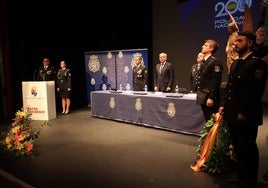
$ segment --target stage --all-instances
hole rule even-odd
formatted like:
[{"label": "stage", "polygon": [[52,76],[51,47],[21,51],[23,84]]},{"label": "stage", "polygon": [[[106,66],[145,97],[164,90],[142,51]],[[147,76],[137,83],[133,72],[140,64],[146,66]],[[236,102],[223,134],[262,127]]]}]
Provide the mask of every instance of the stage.
[{"label": "stage", "polygon": [[[72,108],[70,115],[57,114],[57,118],[50,121],[53,126],[42,127],[39,137],[35,143],[35,152],[32,157],[16,158],[9,156],[0,156],[0,187],[7,188],[50,188],[69,187],[86,188],[90,187],[95,188],[105,187],[114,188],[142,188],[140,187],[153,188],[203,187],[210,188],[235,188],[233,184],[228,183],[226,174],[215,176],[211,176],[205,173],[199,172],[194,172],[189,166],[196,161],[196,151],[199,137],[185,134],[142,126],[134,126],[127,123],[100,118],[92,117],[91,108],[87,106],[79,109]],[[268,160],[268,147],[267,143],[268,133],[268,105],[264,112],[264,125],[260,127],[257,142],[259,147],[260,157],[259,182],[259,188],[267,188],[268,184],[262,180],[263,173],[267,170]],[[3,129],[0,134],[3,138]],[[3,124],[0,128],[4,128]]]}]

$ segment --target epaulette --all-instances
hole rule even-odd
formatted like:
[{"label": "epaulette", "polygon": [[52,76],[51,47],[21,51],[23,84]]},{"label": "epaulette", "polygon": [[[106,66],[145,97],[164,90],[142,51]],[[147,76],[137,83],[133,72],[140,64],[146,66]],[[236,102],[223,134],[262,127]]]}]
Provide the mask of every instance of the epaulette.
[{"label": "epaulette", "polygon": [[217,59],[213,56],[211,56],[211,59],[215,60]]}]

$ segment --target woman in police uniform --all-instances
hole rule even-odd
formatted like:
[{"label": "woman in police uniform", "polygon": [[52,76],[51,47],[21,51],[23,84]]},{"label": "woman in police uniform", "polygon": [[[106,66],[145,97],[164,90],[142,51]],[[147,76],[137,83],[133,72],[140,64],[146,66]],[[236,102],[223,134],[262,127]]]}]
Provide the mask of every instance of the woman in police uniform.
[{"label": "woman in police uniform", "polygon": [[60,98],[61,96],[62,102],[62,114],[68,114],[69,112],[70,105],[71,101],[70,99],[71,95],[71,74],[70,69],[66,68],[66,63],[64,60],[60,62],[61,69],[58,70],[57,75],[57,90],[59,93]]},{"label": "woman in police uniform", "polygon": [[147,84],[148,74],[147,68],[142,64],[142,60],[143,60],[141,56],[137,56],[136,58],[135,56],[135,66],[133,68],[133,90],[136,91],[144,91],[145,89],[145,85]]}]

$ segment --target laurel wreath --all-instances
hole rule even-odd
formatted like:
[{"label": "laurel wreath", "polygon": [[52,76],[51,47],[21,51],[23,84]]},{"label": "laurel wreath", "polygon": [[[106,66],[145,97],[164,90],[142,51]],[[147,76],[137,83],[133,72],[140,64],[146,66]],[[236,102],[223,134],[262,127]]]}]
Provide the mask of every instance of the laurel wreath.
[{"label": "laurel wreath", "polygon": [[[223,119],[220,123],[220,126],[219,131],[217,136],[217,140],[209,156],[206,161],[202,167],[202,171],[211,174],[217,174],[231,170],[234,162],[232,154],[230,150],[231,142],[229,131],[227,125],[227,124]],[[196,151],[197,151],[197,159],[198,157],[199,159],[202,146],[203,143],[206,137],[212,127],[213,127],[215,120],[214,114],[209,121],[208,120],[204,126],[202,131],[200,133],[199,144]]]}]

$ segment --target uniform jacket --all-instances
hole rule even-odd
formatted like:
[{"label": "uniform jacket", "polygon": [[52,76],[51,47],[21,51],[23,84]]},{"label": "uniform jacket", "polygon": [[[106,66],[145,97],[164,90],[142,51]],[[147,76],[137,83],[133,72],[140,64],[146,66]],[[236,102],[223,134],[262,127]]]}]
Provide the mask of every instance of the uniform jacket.
[{"label": "uniform jacket", "polygon": [[136,91],[144,91],[144,88],[147,83],[148,76],[148,72],[146,67],[142,65],[138,66],[134,66],[133,69],[133,90]]},{"label": "uniform jacket", "polygon": [[37,80],[42,81],[55,81],[55,71],[53,66],[49,65],[48,66],[45,70],[44,66],[42,66],[39,68]]},{"label": "uniform jacket", "polygon": [[236,123],[237,116],[240,112],[250,123],[257,125],[262,125],[262,96],[264,92],[266,80],[267,80],[267,64],[263,61],[255,57],[251,53],[245,60],[241,59],[234,61],[231,67],[226,88],[223,95],[223,100],[221,105],[224,106],[224,118],[227,122]]},{"label": "uniform jacket", "polygon": [[64,69],[59,69],[57,75],[57,88],[60,88],[60,90],[68,90],[66,89],[71,88],[71,74],[70,69],[66,69],[68,68]]},{"label": "uniform jacket", "polygon": [[195,92],[197,91],[197,88],[199,84],[200,74],[200,70],[202,69],[203,63],[200,64],[200,68],[198,70],[198,64],[196,63],[192,65],[191,70],[190,81],[191,81],[190,85],[191,83],[190,91]]},{"label": "uniform jacket", "polygon": [[171,63],[167,62],[166,62],[160,73],[160,69],[161,63],[158,63],[156,66],[156,70],[154,82],[155,87],[157,87],[159,91],[165,92],[167,87],[173,88],[174,80],[174,69]]},{"label": "uniform jacket", "polygon": [[220,100],[220,86],[222,77],[223,67],[222,62],[213,56],[209,56],[204,62],[204,66],[201,67],[200,72],[200,77],[198,82],[197,101],[196,99],[197,104],[205,104],[208,98],[212,99],[216,105]]}]

